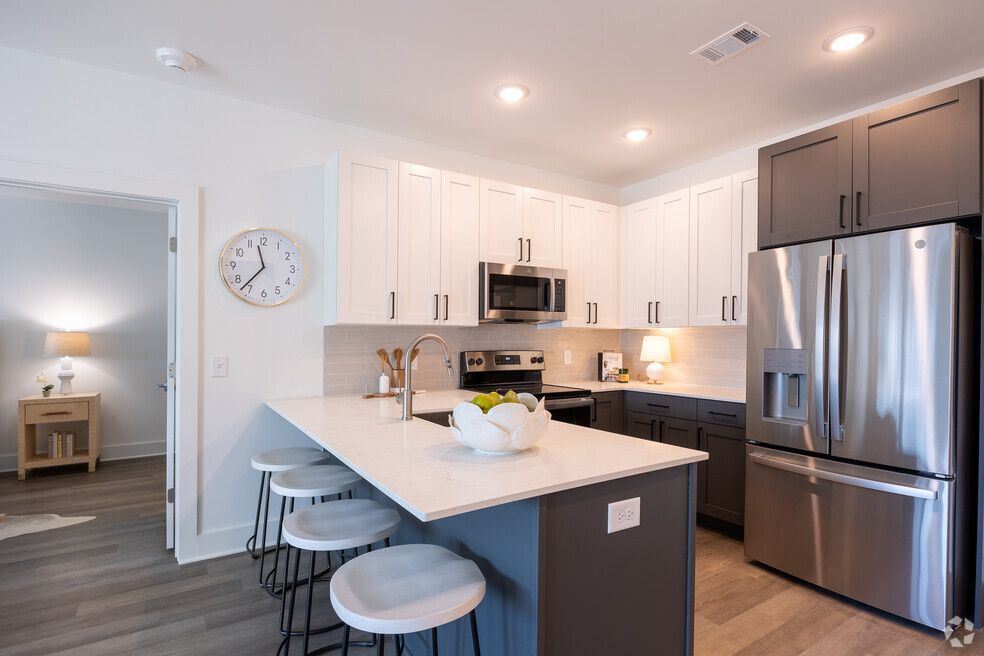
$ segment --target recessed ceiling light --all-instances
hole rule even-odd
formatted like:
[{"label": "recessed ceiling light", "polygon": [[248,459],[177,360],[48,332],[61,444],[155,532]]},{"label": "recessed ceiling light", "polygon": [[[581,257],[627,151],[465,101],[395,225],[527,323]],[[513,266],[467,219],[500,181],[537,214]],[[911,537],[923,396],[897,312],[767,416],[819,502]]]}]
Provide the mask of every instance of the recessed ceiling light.
[{"label": "recessed ceiling light", "polygon": [[631,142],[639,142],[651,135],[652,131],[651,129],[643,127],[636,127],[626,131],[623,135],[624,138]]},{"label": "recessed ceiling light", "polygon": [[512,103],[519,101],[529,95],[529,89],[521,84],[510,83],[498,86],[494,92],[497,97],[505,102]]},{"label": "recessed ceiling light", "polygon": [[853,49],[864,43],[871,38],[873,34],[873,30],[868,27],[855,27],[837,33],[829,37],[823,44],[824,49],[831,52],[841,52]]}]

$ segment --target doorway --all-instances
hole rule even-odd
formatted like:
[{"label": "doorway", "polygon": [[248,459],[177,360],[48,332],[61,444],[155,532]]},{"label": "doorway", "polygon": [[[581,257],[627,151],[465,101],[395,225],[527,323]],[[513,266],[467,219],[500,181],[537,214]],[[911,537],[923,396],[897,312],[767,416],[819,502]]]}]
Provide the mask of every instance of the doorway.
[{"label": "doorway", "polygon": [[[8,291],[0,296],[0,470],[12,469],[10,459],[31,464],[27,475],[52,477],[77,469],[71,454],[85,453],[101,462],[146,458],[145,466],[162,468],[165,527],[162,546],[169,549],[175,546],[175,387],[177,318],[176,207],[173,203],[0,182],[0,231],[12,247],[0,261],[0,277]],[[70,363],[72,395],[62,395],[65,366],[49,345],[65,334],[84,337],[85,347]],[[45,382],[54,387],[33,413],[20,399],[34,399]],[[21,424],[31,424],[27,433],[17,430]]]}]

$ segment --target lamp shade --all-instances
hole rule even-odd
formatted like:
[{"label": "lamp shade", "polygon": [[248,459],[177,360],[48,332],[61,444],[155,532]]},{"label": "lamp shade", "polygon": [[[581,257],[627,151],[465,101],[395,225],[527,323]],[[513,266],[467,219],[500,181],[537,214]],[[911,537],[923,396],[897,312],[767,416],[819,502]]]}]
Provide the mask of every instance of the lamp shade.
[{"label": "lamp shade", "polygon": [[670,342],[666,336],[652,335],[644,337],[640,359],[645,362],[671,362]]},{"label": "lamp shade", "polygon": [[47,332],[44,347],[44,354],[56,356],[85,356],[90,355],[90,337],[88,333],[84,332]]}]

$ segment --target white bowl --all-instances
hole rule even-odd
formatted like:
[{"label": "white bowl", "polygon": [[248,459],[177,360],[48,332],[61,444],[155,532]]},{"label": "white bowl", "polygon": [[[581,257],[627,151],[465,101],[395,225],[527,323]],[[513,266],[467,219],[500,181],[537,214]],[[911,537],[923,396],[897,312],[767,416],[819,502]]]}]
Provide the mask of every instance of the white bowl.
[{"label": "white bowl", "polygon": [[503,403],[494,407],[486,414],[477,406],[470,402],[462,402],[456,405],[449,419],[451,430],[458,442],[486,455],[502,455],[516,453],[529,449],[546,434],[551,416],[545,409],[543,400],[538,401],[530,394],[519,394],[521,403]]}]

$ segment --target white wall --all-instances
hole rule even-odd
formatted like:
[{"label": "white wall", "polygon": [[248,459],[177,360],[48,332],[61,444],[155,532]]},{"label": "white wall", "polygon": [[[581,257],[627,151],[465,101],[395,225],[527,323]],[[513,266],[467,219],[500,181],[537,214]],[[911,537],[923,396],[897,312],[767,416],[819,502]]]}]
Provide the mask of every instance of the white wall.
[{"label": "white wall", "polygon": [[166,432],[165,395],[153,386],[164,380],[166,362],[167,238],[167,210],[108,207],[88,203],[62,202],[8,193],[0,187],[0,233],[8,246],[0,260],[0,364],[0,470],[11,470],[17,467],[17,398],[40,392],[34,377],[43,370],[58,393],[58,358],[42,355],[45,331],[70,329],[90,331],[92,356],[75,358],[74,390],[102,392],[102,459],[111,459],[165,453]]},{"label": "white wall", "polygon": [[[249,467],[250,454],[268,447],[306,443],[306,439],[262,407],[263,399],[320,394],[322,390],[323,322],[322,281],[323,165],[335,149],[344,148],[609,202],[618,201],[618,189],[286,111],[96,68],[0,47],[0,83],[5,101],[0,104],[0,158],[24,160],[201,186],[203,220],[202,365],[214,354],[230,355],[228,378],[209,378],[203,368],[199,465],[199,555],[215,555],[240,549],[251,526],[257,476]],[[278,308],[256,308],[235,299],[223,287],[214,265],[224,241],[237,230],[256,225],[276,226],[292,234],[304,249],[309,271],[305,287],[293,301]]]},{"label": "white wall", "polygon": [[690,165],[622,188],[619,202],[623,206],[741,171],[757,168],[757,151],[761,147],[781,141],[919,96],[975,78],[984,77],[984,69],[979,69],[926,87],[836,116],[824,121],[804,126],[797,130],[776,135],[768,139]]}]

